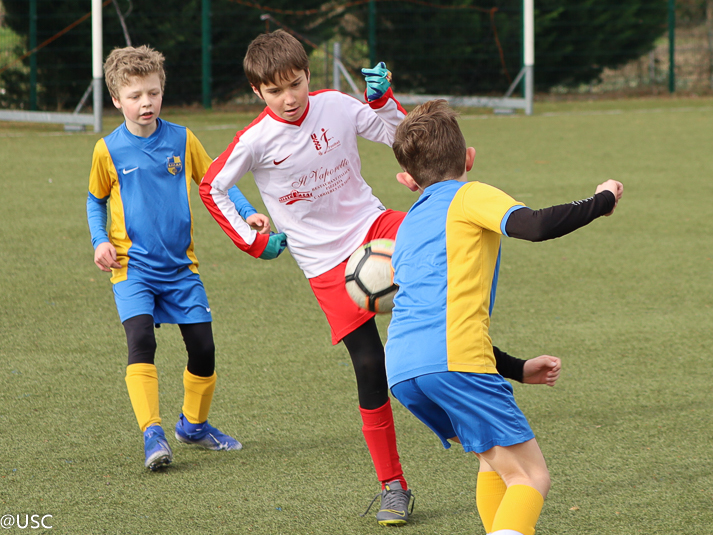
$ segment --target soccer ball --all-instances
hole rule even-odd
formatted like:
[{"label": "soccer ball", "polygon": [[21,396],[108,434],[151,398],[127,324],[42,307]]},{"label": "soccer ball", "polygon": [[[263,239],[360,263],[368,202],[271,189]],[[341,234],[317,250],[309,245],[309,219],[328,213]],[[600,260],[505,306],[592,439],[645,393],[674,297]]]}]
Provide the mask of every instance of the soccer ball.
[{"label": "soccer ball", "polygon": [[365,244],[355,251],[348,260],[345,272],[346,289],[352,299],[360,308],[377,313],[389,313],[393,308],[393,299],[398,287],[393,281],[393,271],[391,260],[395,241],[387,239],[378,239]]}]

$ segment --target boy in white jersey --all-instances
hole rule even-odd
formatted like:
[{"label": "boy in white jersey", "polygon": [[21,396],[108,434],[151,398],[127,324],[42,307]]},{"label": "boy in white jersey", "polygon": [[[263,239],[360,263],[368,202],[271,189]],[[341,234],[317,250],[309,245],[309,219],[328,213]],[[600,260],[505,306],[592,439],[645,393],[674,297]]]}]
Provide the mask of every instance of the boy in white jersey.
[{"label": "boy in white jersey", "polygon": [[[171,323],[179,325],[189,355],[183,378],[185,394],[182,411],[174,431],[179,441],[215,450],[234,450],[242,448],[239,442],[210,425],[207,420],[216,383],[215,351],[208,300],[198,272],[198,262],[194,252],[190,189],[191,181],[199,181],[212,161],[196,137],[187,128],[159,119],[165,80],[162,54],[146,46],[113,49],[104,65],[106,82],[114,104],[124,114],[125,122],[109,135],[98,141],[94,151],[87,202],[87,214],[95,253],[94,262],[102,271],[111,272],[116,305],[126,333],[128,347],[127,388],[138,424],[144,436],[145,466],[154,471],[172,462],[173,455],[161,425],[157,369],[154,363],[156,347],[154,324]],[[229,193],[246,220],[262,232],[270,232],[269,219],[253,209],[236,187]],[[111,208],[111,229],[106,231],[108,204]],[[267,250],[263,258],[273,258],[280,252]]]},{"label": "boy in white jersey", "polygon": [[390,74],[383,64],[363,72],[367,77],[367,104],[337,91],[309,92],[309,61],[302,45],[288,33],[279,31],[257,37],[249,46],[244,62],[244,69],[255,94],[266,102],[267,108],[247,127],[238,133],[228,148],[210,167],[200,186],[201,197],[213,216],[238,247],[254,256],[259,256],[271,239],[250,230],[228,198],[227,191],[245,174],[252,172],[264,202],[277,228],[287,236],[287,246],[307,278],[330,324],[333,345],[343,340],[349,352],[355,369],[364,434],[381,486],[381,506],[376,519],[383,525],[406,524],[411,494],[404,478],[397,450],[392,412],[388,396],[383,347],[372,314],[356,307],[345,290],[344,273],[347,259],[362,244],[377,238],[394,238],[404,213],[385,209],[362,177],[357,137],[391,145],[395,129],[406,113],[394,98],[390,86]]}]

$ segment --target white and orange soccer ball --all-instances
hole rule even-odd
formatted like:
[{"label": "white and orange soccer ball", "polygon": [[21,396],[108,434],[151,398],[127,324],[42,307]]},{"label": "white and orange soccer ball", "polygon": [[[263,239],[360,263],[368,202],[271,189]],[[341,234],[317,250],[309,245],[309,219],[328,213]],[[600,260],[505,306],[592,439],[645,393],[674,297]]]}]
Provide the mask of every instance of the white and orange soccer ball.
[{"label": "white and orange soccer ball", "polygon": [[346,289],[352,299],[360,308],[377,313],[389,313],[393,308],[393,299],[399,286],[393,283],[393,271],[391,259],[394,248],[394,241],[387,239],[378,239],[365,244],[353,253],[347,263],[345,274]]}]

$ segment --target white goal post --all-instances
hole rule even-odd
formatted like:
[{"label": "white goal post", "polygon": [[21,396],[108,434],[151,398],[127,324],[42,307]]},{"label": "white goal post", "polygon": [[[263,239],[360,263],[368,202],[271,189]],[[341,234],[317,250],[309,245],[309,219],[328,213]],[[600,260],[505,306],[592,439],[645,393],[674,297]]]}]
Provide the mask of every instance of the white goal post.
[{"label": "white goal post", "polygon": [[[91,0],[92,24],[92,81],[82,100],[73,113],[66,113],[35,111],[9,110],[0,110],[0,120],[20,122],[31,122],[65,124],[65,130],[83,130],[85,126],[93,125],[94,132],[102,132],[102,111],[103,104],[102,93],[103,75],[102,6],[102,0]],[[93,95],[93,114],[83,114],[79,113],[85,99],[91,91]]]},{"label": "white goal post", "polygon": [[[516,109],[523,109],[526,115],[532,115],[533,111],[535,50],[534,19],[534,0],[523,0],[523,67],[508,89],[503,97],[482,97],[474,96],[464,97],[448,95],[423,95],[401,94],[394,95],[400,103],[408,105],[417,105],[435,99],[444,99],[453,107],[472,107],[493,108],[498,111],[511,112]],[[355,97],[363,99],[363,95],[359,94],[354,83],[340,60],[338,43],[335,43],[334,54],[334,66],[333,85],[334,89],[340,90],[340,73],[342,73],[350,86]],[[524,96],[519,98],[511,96],[519,84],[524,78]]]}]

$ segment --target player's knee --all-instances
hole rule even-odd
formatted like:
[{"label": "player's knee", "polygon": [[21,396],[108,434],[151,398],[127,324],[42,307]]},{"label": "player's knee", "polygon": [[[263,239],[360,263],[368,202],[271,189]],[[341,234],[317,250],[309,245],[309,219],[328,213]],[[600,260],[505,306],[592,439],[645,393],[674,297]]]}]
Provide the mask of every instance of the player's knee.
[{"label": "player's knee", "polygon": [[192,344],[187,348],[188,352],[189,360],[204,361],[214,360],[215,352],[215,346],[212,339],[202,339]]},{"label": "player's knee", "polygon": [[128,351],[128,365],[139,363],[153,364],[157,345],[154,332],[153,319],[150,315],[142,315],[127,319],[123,324],[126,332]]},{"label": "player's knee", "polygon": [[509,467],[500,474],[502,478],[508,487],[514,485],[525,485],[534,488],[545,497],[549,491],[551,483],[549,472],[546,465],[522,465]]},{"label": "player's knee", "polygon": [[215,365],[215,347],[212,339],[204,339],[199,342],[187,345],[188,353],[188,363],[187,365],[188,371],[194,375],[202,377],[209,377],[214,373]]},{"label": "player's knee", "polygon": [[534,488],[545,498],[547,495],[551,486],[551,481],[549,472],[546,466],[530,466],[525,468],[525,469],[516,480],[511,483],[516,484],[523,484]]},{"label": "player's knee", "polygon": [[549,473],[545,467],[544,471],[539,471],[532,475],[533,487],[539,491],[542,495],[544,499],[551,488],[551,481]]},{"label": "player's knee", "polygon": [[212,342],[204,342],[191,348],[188,352],[188,360],[187,369],[192,374],[201,377],[209,377],[214,374],[215,366],[215,346]]},{"label": "player's knee", "polygon": [[375,378],[381,378],[382,375],[385,376],[385,366],[383,358],[380,358],[368,355],[361,355],[356,358],[352,357],[352,362],[355,374],[358,382],[368,381]]}]

